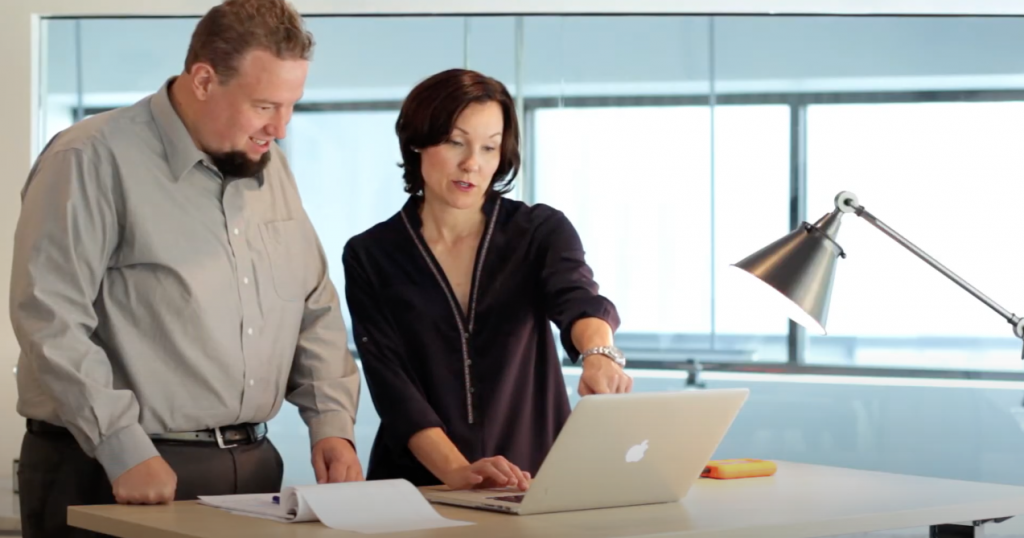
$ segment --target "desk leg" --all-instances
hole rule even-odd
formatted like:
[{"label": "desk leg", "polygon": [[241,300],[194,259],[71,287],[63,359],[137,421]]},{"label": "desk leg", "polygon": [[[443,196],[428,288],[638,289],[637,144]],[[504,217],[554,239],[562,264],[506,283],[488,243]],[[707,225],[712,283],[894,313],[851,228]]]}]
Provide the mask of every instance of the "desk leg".
[{"label": "desk leg", "polygon": [[986,537],[985,530],[986,523],[1000,523],[1011,518],[1009,517],[974,521],[971,525],[957,524],[948,524],[932,525],[930,528],[930,538],[982,538]]}]

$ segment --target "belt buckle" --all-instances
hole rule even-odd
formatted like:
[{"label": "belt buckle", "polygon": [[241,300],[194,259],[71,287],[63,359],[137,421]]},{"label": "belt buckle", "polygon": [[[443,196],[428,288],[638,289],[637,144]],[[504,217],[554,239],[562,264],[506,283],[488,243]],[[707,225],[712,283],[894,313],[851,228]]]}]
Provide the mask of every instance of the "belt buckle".
[{"label": "belt buckle", "polygon": [[225,444],[222,432],[220,427],[218,426],[213,428],[217,443],[218,446],[223,449],[238,446],[237,443],[228,445]]}]

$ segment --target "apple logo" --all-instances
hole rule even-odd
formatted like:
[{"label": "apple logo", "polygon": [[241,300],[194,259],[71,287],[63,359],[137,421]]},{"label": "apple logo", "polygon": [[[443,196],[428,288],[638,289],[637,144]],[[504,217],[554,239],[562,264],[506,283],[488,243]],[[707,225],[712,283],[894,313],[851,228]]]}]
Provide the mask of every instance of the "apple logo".
[{"label": "apple logo", "polygon": [[625,460],[629,463],[638,462],[643,458],[648,447],[648,440],[644,440],[642,443],[633,446],[626,452]]}]

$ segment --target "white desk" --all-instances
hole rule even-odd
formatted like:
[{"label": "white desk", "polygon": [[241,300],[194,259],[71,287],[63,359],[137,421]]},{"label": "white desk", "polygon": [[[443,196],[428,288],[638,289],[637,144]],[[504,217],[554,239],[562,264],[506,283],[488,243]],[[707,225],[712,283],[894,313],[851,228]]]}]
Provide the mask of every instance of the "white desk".
[{"label": "white desk", "polygon": [[[517,516],[435,505],[444,517],[477,522],[477,525],[395,535],[513,538],[558,536],[604,538],[648,536],[691,538],[807,537],[828,536],[964,522],[1024,514],[1024,487],[977,483],[908,476],[781,462],[775,477],[724,481],[701,479],[681,503],[527,516]],[[319,523],[285,524],[252,517],[238,516],[192,502],[180,502],[162,506],[98,506],[69,508],[69,525],[126,538],[157,536],[165,538],[209,538],[231,536],[313,538],[325,537],[364,536],[330,529]]]}]

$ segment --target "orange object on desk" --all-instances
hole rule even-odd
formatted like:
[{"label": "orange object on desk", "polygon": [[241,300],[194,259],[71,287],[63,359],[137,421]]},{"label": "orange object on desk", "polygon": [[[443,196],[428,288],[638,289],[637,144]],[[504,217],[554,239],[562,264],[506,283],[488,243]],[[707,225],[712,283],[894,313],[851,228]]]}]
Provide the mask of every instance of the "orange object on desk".
[{"label": "orange object on desk", "polygon": [[708,463],[701,475],[703,477],[719,479],[730,479],[771,476],[776,473],[777,467],[775,463],[767,460],[751,459],[730,459],[728,460],[714,460]]}]

